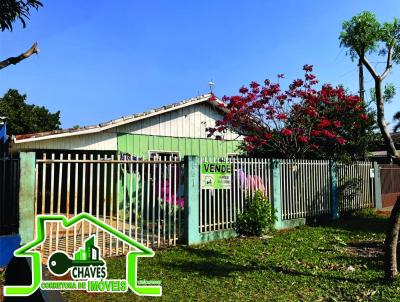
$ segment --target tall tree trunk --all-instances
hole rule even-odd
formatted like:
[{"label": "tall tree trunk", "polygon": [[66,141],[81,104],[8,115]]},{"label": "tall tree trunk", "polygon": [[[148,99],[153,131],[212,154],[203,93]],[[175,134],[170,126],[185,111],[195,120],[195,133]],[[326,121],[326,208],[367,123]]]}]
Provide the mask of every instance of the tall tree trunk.
[{"label": "tall tree trunk", "polygon": [[397,249],[399,233],[400,225],[400,196],[397,200],[395,205],[391,213],[388,229],[386,236],[385,243],[385,279],[389,281],[394,279],[398,273],[397,266]]},{"label": "tall tree trunk", "polygon": [[386,146],[387,146],[388,155],[390,156],[392,160],[396,160],[397,161],[399,160],[395,146],[392,138],[387,127],[384,117],[384,102],[382,94],[382,80],[379,78],[375,78],[375,92],[377,107],[377,122],[379,127]]},{"label": "tall tree trunk", "polygon": [[360,98],[364,103],[364,81],[363,68],[363,64],[361,59],[360,57],[358,65],[359,69],[359,94]]}]

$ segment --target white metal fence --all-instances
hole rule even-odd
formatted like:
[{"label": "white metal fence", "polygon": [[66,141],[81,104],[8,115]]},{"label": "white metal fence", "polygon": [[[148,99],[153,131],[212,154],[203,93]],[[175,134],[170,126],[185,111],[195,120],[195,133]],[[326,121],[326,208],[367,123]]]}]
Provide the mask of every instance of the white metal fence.
[{"label": "white metal fence", "polygon": [[[183,163],[177,158],[156,157],[153,161],[130,160],[126,158],[116,159],[113,155],[97,154],[57,154],[51,153],[36,160],[35,214],[62,214],[70,218],[84,211],[91,214],[141,243],[153,248],[174,245],[183,236],[184,186]],[[247,197],[252,197],[255,191],[262,191],[270,201],[273,196],[273,165],[271,159],[234,158],[200,158],[200,174],[202,162],[228,162],[232,164],[231,189],[200,189],[199,220],[199,231],[203,233],[220,230],[228,230],[233,228],[238,214],[242,211]],[[280,173],[281,219],[286,220],[323,215],[331,213],[331,184],[330,163],[326,160],[280,160],[278,169]],[[46,228],[46,242],[40,247],[45,257],[55,250],[63,250],[69,253],[77,250],[91,234],[95,234],[105,257],[124,254],[128,251],[129,247],[87,222],[80,222],[72,228],[66,230],[57,223],[48,223]],[[371,162],[358,162],[350,165],[336,164],[337,174],[339,209],[343,212],[372,206],[374,195],[373,182],[370,177]]]},{"label": "white metal fence", "polygon": [[327,214],[331,211],[330,188],[329,160],[281,160],[280,166],[281,168],[281,199],[282,219],[287,220]]},{"label": "white metal fence", "polygon": [[338,199],[340,212],[344,212],[364,208],[372,207],[374,204],[374,182],[370,171],[373,169],[373,162],[363,162],[359,161],[351,164],[337,164]]},{"label": "white metal fence", "polygon": [[[43,158],[36,161],[36,186],[35,213],[40,214],[60,214],[65,215],[69,218],[83,212],[89,213],[141,243],[152,248],[164,246],[175,245],[183,230],[182,226],[183,212],[183,175],[182,164],[178,158],[157,158],[152,161],[137,161],[117,159],[113,156],[101,155],[90,155],[52,154],[47,158],[45,153]],[[59,223],[48,223],[46,241],[41,247],[42,252],[47,256],[57,249],[63,250],[70,253],[77,250],[91,234],[95,234],[105,257],[124,254],[128,251],[129,247],[96,227],[87,222],[82,222],[66,230],[61,227]]]},{"label": "white metal fence", "polygon": [[271,172],[270,165],[271,163],[269,159],[229,158],[201,158],[200,163],[200,174],[201,172],[201,162],[230,162],[232,165],[231,189],[200,189],[200,232],[207,232],[228,229],[232,229],[236,220],[237,214],[243,210],[244,203],[247,196],[252,196],[256,190],[261,190],[270,200],[271,196]]},{"label": "white metal fence", "polygon": [[[204,232],[232,229],[236,220],[237,214],[242,211],[246,196],[252,196],[256,190],[262,190],[271,202],[272,198],[272,160],[268,159],[234,158],[201,158],[200,167],[202,162],[232,162],[232,170],[231,189],[200,189],[200,217],[199,231]],[[326,215],[331,213],[331,185],[330,162],[326,160],[297,160],[279,159],[281,208],[281,220],[288,220]],[[351,164],[335,164],[337,176],[337,197],[339,205],[339,211],[344,212],[374,206],[374,183],[370,176],[370,170],[374,165],[370,162],[356,162]]]}]

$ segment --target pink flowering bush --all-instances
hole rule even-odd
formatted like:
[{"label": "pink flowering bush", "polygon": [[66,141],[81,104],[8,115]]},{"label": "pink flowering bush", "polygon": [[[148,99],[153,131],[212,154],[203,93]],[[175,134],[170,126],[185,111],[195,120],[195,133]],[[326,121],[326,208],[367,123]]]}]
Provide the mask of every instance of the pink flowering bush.
[{"label": "pink flowering bush", "polygon": [[[173,188],[170,189],[170,182],[168,178],[164,180],[166,181],[161,181],[161,188],[160,195],[163,200],[167,203],[171,205],[175,205],[179,207],[180,208],[184,208],[184,198],[179,196],[179,194],[174,194]],[[164,198],[165,195],[165,200]]]}]

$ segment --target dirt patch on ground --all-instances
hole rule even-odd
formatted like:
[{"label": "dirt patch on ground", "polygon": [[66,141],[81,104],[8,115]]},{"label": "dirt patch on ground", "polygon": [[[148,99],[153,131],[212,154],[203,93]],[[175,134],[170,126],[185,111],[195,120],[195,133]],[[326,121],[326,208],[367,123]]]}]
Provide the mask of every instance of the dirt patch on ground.
[{"label": "dirt patch on ground", "polygon": [[359,241],[357,242],[352,242],[347,245],[345,249],[349,254],[360,257],[367,258],[376,258],[384,255],[384,245],[382,241]]},{"label": "dirt patch on ground", "polygon": [[376,212],[379,216],[390,217],[391,213],[391,211],[378,211]]},{"label": "dirt patch on ground", "polygon": [[386,207],[384,208],[383,208],[379,210],[376,211],[377,214],[381,216],[388,217],[390,217],[392,209],[394,208],[392,207]]}]

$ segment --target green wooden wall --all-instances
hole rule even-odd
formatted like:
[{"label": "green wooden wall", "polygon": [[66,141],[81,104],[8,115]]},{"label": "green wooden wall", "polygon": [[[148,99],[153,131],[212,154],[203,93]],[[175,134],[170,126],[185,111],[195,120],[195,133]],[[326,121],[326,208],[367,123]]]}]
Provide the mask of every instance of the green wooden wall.
[{"label": "green wooden wall", "polygon": [[126,134],[118,133],[118,152],[127,153],[147,159],[149,154],[149,150],[160,151],[178,151],[181,157],[188,155],[197,155],[201,157],[224,157],[229,153],[238,153],[237,149],[240,143],[239,141],[224,141],[211,139],[193,138],[183,138],[160,136],[156,136],[136,134]]}]

